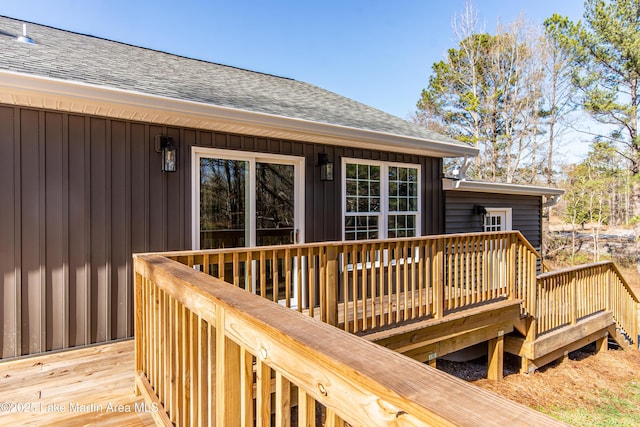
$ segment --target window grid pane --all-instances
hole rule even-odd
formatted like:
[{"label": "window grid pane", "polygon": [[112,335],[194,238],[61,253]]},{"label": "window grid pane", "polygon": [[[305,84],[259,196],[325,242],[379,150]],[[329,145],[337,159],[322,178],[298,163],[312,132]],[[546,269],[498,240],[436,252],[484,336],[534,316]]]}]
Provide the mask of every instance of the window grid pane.
[{"label": "window grid pane", "polygon": [[389,197],[388,204],[388,208],[390,212],[417,212],[418,208],[418,197],[417,168],[390,166],[388,176],[389,181],[388,186]]},{"label": "window grid pane", "polygon": [[359,240],[378,239],[378,216],[345,216],[345,240]]},{"label": "window grid pane", "polygon": [[376,166],[356,164],[347,164],[346,173],[346,212],[353,212],[364,213],[373,212],[380,212],[380,166]]},{"label": "window grid pane", "polygon": [[412,237],[416,237],[416,215],[389,215],[388,220],[388,238]]},{"label": "window grid pane", "polygon": [[501,231],[503,230],[502,217],[501,215],[493,215],[489,212],[485,217],[484,232],[490,232]]},{"label": "window grid pane", "polygon": [[[345,218],[345,240],[353,240],[404,237],[411,237],[418,235],[419,195],[419,175],[417,167],[393,165],[373,165],[357,163],[345,163]],[[381,200],[384,192],[386,200]]]}]

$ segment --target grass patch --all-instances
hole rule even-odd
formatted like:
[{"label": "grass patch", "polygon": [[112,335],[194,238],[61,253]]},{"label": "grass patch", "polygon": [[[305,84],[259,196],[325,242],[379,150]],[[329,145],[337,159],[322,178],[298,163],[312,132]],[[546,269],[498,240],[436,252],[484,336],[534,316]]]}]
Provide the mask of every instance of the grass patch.
[{"label": "grass patch", "polygon": [[600,393],[594,400],[583,407],[565,407],[537,408],[542,412],[546,413],[564,422],[577,426],[640,426],[640,381],[632,381],[623,387],[620,393],[612,393],[606,390]]}]

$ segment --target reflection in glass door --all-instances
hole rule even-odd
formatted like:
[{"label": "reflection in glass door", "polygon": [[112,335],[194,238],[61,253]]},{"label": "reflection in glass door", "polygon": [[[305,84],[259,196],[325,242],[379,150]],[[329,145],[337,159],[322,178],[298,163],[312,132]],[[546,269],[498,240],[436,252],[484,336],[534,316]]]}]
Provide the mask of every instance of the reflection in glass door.
[{"label": "reflection in glass door", "polygon": [[248,228],[246,211],[248,206],[249,162],[243,161],[208,158],[200,158],[200,249],[211,249],[246,246]]},{"label": "reflection in glass door", "polygon": [[291,244],[296,242],[296,233],[294,220],[295,196],[295,183],[294,165],[257,162],[256,167],[256,246]]}]

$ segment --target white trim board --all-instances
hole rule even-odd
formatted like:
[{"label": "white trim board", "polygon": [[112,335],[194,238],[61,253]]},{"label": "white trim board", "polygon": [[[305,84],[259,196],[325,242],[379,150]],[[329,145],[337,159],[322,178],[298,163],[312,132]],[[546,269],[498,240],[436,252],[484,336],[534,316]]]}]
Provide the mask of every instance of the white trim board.
[{"label": "white trim board", "polygon": [[464,191],[486,193],[520,195],[526,195],[556,197],[563,195],[565,191],[557,188],[528,185],[487,182],[462,180],[458,180],[447,178],[443,178],[443,189],[446,191]]},{"label": "white trim board", "polygon": [[412,137],[269,114],[237,109],[143,93],[78,82],[0,70],[0,103],[86,114],[152,123],[258,136],[367,149],[372,149],[437,157],[451,157],[474,156],[480,152],[477,148],[460,144]]}]

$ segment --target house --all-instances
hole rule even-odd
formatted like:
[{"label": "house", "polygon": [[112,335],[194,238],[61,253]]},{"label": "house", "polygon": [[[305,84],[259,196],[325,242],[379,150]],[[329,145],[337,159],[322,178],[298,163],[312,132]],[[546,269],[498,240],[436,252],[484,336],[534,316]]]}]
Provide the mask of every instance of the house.
[{"label": "house", "polygon": [[495,219],[494,208],[510,208],[512,227],[534,227],[522,231],[539,246],[542,198],[559,194],[554,190],[464,182],[442,183],[443,158],[475,156],[478,150],[362,104],[304,82],[193,59],[39,25],[20,21],[0,16],[0,183],[0,271],[2,275],[0,357],[6,358],[128,337],[133,334],[132,253],[220,247],[415,236],[484,229],[477,211]]},{"label": "house", "polygon": [[445,195],[445,233],[451,233],[519,230],[538,252],[542,252],[543,231],[542,222],[543,208],[552,207],[558,202],[564,191],[556,188],[526,185],[484,182],[444,178],[443,188]]},{"label": "house", "polygon": [[[476,156],[478,150],[356,102],[302,82],[183,57],[0,17],[0,271],[2,275],[0,359],[132,337],[125,355],[105,344],[89,349],[90,364],[97,369],[130,360],[136,390],[153,409],[152,416],[161,424],[237,425],[275,423],[285,425],[294,413],[303,424],[324,416],[327,425],[379,425],[391,423],[466,425],[490,422],[500,426],[517,419],[528,425],[551,425],[550,418],[488,394],[425,365],[458,350],[486,343],[488,379],[502,379],[504,351],[521,357],[521,372],[530,372],[589,343],[604,351],[610,337],[625,348],[637,348],[639,301],[611,261],[538,274],[540,255],[520,232],[476,233],[519,228],[538,246],[542,206],[556,201],[560,190],[442,178],[443,158]],[[100,390],[99,375],[37,361],[46,383],[65,381],[70,384],[36,399],[43,405],[79,384]],[[103,396],[84,392],[83,403],[100,406]],[[72,352],[44,356],[65,359]]]}]

